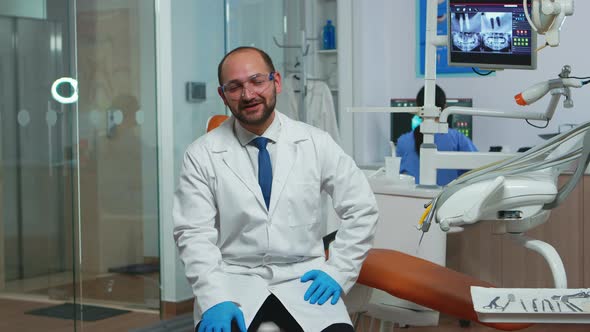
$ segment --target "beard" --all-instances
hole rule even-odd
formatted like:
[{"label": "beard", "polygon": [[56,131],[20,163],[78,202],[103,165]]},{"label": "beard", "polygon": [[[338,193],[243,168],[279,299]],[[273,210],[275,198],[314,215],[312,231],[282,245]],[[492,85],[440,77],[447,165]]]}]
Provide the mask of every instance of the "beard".
[{"label": "beard", "polygon": [[[273,92],[269,100],[260,96],[249,100],[240,100],[236,107],[229,107],[232,113],[240,123],[247,125],[255,126],[260,125],[266,122],[270,117],[274,111],[276,104],[276,92]],[[257,106],[262,105],[263,109],[261,114],[257,112],[254,114],[249,114],[245,109],[252,106]]]}]

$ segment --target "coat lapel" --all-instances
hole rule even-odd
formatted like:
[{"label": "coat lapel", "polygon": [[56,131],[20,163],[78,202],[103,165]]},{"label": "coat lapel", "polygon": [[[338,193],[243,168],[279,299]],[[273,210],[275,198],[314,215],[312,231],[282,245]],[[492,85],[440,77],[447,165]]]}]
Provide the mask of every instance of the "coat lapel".
[{"label": "coat lapel", "polygon": [[260,187],[256,178],[248,161],[249,158],[245,149],[240,144],[233,132],[233,121],[225,121],[222,125],[224,128],[223,138],[221,141],[226,145],[216,145],[213,149],[213,153],[219,153],[228,167],[236,176],[250,191],[256,198],[258,202],[264,210],[266,210],[266,206]]},{"label": "coat lapel", "polygon": [[277,144],[277,157],[275,169],[275,174],[273,174],[271,197],[269,209],[269,216],[272,218],[277,205],[290,173],[293,167],[294,162],[296,159],[297,148],[295,144],[280,139]]},{"label": "coat lapel", "polygon": [[[276,158],[275,162],[270,203],[269,210],[269,216],[271,219],[277,205],[297,157],[297,143],[308,139],[294,121],[278,112],[282,125],[281,133],[277,143]],[[224,162],[228,167],[236,176],[251,192],[256,198],[261,207],[266,211],[266,205],[260,187],[252,169],[247,161],[249,158],[246,151],[240,144],[233,132],[233,122],[236,120],[232,117],[232,121],[225,121],[221,126],[223,129],[223,139],[216,141],[224,143],[218,143],[213,149],[213,153],[220,153]]]},{"label": "coat lapel", "polygon": [[274,169],[271,198],[269,210],[269,216],[272,218],[282,194],[284,188],[291,173],[296,160],[298,151],[297,144],[301,141],[307,139],[297,127],[296,122],[277,112],[280,118],[282,124],[281,135],[277,143],[277,157]]}]

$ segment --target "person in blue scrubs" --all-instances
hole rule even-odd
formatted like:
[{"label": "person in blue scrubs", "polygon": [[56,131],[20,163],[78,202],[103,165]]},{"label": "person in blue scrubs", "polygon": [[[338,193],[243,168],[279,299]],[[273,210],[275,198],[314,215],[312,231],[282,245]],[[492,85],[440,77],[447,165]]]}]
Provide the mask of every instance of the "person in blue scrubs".
[{"label": "person in blue scrubs", "polygon": [[[410,175],[415,177],[415,181],[418,185],[420,179],[419,168],[420,161],[419,156],[420,146],[423,141],[423,135],[419,130],[419,126],[411,131],[400,136],[397,142],[396,155],[401,158],[400,173]],[[470,139],[456,130],[449,128],[447,134],[435,134],[435,141],[438,151],[477,151],[477,149]],[[440,169],[437,172],[437,185],[442,186],[446,185],[468,170]],[[444,109],[446,105],[446,95],[442,89],[436,84],[435,99],[435,105]],[[419,92],[416,98],[416,102],[417,106],[424,106],[424,86]]]}]

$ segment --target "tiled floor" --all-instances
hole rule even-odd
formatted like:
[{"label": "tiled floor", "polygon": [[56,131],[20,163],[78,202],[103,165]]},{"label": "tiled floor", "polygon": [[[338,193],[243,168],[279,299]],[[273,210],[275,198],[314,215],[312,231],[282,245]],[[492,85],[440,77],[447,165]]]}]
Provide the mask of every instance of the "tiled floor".
[{"label": "tiled floor", "polygon": [[25,312],[35,309],[72,301],[74,297],[83,299],[82,303],[87,304],[131,310],[133,312],[94,322],[87,322],[77,326],[76,331],[127,331],[131,329],[149,326],[160,321],[159,312],[159,273],[153,273],[136,275],[112,273],[96,276],[84,276],[82,283],[82,287],[73,285],[71,272],[8,282],[0,295],[0,331],[42,331],[59,332],[74,331],[74,321],[56,318],[51,318],[25,314]]},{"label": "tiled floor", "polygon": [[22,294],[45,297],[51,300],[68,301],[74,297],[81,297],[86,301],[98,302],[103,304],[123,306],[135,309],[159,309],[159,273],[139,274],[135,275],[131,274],[110,273],[102,275],[88,275],[84,276],[81,289],[79,284],[73,285],[71,273],[61,273],[40,277],[7,282],[1,293],[14,294]]},{"label": "tiled floor", "polygon": [[[0,331],[37,332],[41,331],[48,332],[74,332],[74,322],[75,321],[24,314],[28,311],[53,305],[53,303],[34,302],[0,298]],[[160,320],[158,313],[132,312],[110,318],[101,320],[94,322],[86,322],[82,325],[78,325],[77,331],[92,332],[117,331],[128,331],[131,329],[149,326],[156,323]]]},{"label": "tiled floor", "polygon": [[[56,303],[27,301],[21,300],[0,298],[0,331],[36,332],[40,331],[49,332],[74,332],[74,322],[69,320],[24,314],[30,310],[46,307]],[[497,330],[474,323],[467,327],[460,327],[457,319],[445,316],[441,316],[438,326],[422,327],[400,327],[389,324],[383,324],[378,320],[367,317],[362,317],[357,332],[389,332],[393,331],[414,332],[449,332],[453,331],[466,332],[489,332]],[[115,332],[150,326],[158,323],[160,319],[158,313],[136,312],[129,313],[94,322],[86,322],[78,326],[77,331],[96,332],[111,331]],[[564,332],[590,332],[590,325],[537,324],[522,331],[529,332],[551,332],[555,331]]]}]

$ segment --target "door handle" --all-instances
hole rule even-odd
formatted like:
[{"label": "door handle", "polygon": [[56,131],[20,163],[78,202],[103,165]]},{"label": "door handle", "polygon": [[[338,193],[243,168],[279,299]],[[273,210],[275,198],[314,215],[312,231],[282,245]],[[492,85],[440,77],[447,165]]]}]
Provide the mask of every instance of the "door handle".
[{"label": "door handle", "polygon": [[[68,77],[62,77],[53,82],[51,89],[51,93],[53,98],[58,102],[64,104],[69,104],[74,103],[78,101],[78,81],[72,78]],[[60,85],[65,83],[69,83],[74,91],[70,97],[65,97],[59,94],[58,90],[57,90]]]}]

